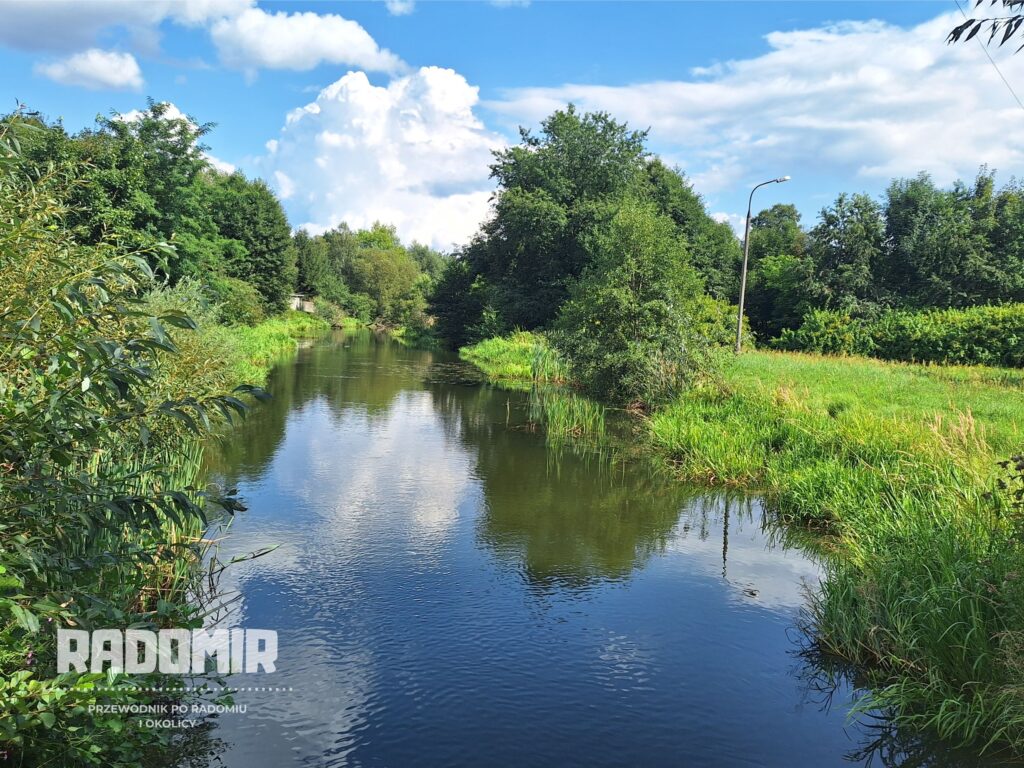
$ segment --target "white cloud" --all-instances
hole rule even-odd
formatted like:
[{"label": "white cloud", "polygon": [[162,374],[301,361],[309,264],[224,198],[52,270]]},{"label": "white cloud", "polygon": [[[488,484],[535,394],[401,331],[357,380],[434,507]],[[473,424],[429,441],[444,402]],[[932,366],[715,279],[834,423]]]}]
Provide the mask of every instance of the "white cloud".
[{"label": "white cloud", "polygon": [[62,84],[97,89],[122,89],[139,90],[144,83],[140,67],[132,54],[94,49],[74,54],[62,60],[36,65],[35,69],[37,73]]},{"label": "white cloud", "polygon": [[286,200],[290,198],[294,195],[295,185],[291,178],[282,171],[274,171],[275,186],[281,199]]},{"label": "white cloud", "polygon": [[251,5],[252,0],[97,0],[0,0],[0,44],[31,50],[74,50],[95,44],[98,34],[113,29],[124,29],[135,35],[147,35],[164,20],[191,26],[203,25],[217,18],[236,15]]},{"label": "white cloud", "polygon": [[380,48],[370,35],[357,23],[334,14],[321,15],[311,12],[289,13],[283,11],[271,14],[257,8],[250,8],[237,15],[220,19],[211,26],[210,33],[222,61],[229,66],[250,71],[260,68],[308,70],[325,63],[350,65],[373,71],[395,72],[405,67],[400,59],[388,50]]},{"label": "white cloud", "polygon": [[[521,122],[533,123],[570,101],[587,110],[603,109],[637,127],[651,127],[651,145],[687,170],[700,192],[711,193],[788,172],[799,179],[842,178],[848,189],[854,177],[874,186],[891,177],[927,170],[941,183],[973,175],[982,162],[1010,173],[1024,168],[1024,134],[1019,130],[1022,112],[980,49],[975,44],[948,46],[943,40],[958,17],[947,14],[909,29],[880,22],[847,22],[823,28],[771,33],[766,38],[771,50],[764,55],[701,68],[691,80],[650,82],[624,86],[576,85],[516,89],[487,106]],[[1024,56],[1001,55],[999,63],[1009,81],[1024,86]]]},{"label": "white cloud", "polygon": [[415,8],[415,0],[385,0],[385,4],[388,11],[391,15],[407,15],[413,12]]},{"label": "white cloud", "polygon": [[[316,100],[290,113],[279,136],[259,165],[267,178],[273,178],[279,194],[290,193],[289,206],[293,221],[316,233],[345,222],[354,227],[365,227],[378,220],[396,225],[403,240],[417,240],[443,248],[468,241],[487,213],[492,186],[488,178],[492,150],[503,145],[501,137],[486,130],[473,111],[478,102],[478,89],[469,85],[462,76],[451,70],[427,66],[412,74],[394,79],[385,87],[372,85],[363,72],[351,72],[321,91]],[[279,173],[289,180],[301,179],[301,188],[282,182]]]},{"label": "white cloud", "polygon": [[220,173],[227,174],[232,174],[237,170],[236,166],[209,153],[205,153],[204,156],[207,161],[214,170]]},{"label": "white cloud", "polygon": [[[158,52],[161,27],[165,22],[207,29],[223,64],[245,71],[251,78],[259,68],[307,70],[323,64],[347,65],[370,71],[399,72],[407,68],[397,55],[380,47],[362,26],[337,14],[267,12],[257,7],[253,0],[0,0],[0,44],[30,50],[77,51],[123,31],[129,36],[132,50],[148,55]],[[413,0],[389,0],[389,9],[396,14],[412,12]]]}]

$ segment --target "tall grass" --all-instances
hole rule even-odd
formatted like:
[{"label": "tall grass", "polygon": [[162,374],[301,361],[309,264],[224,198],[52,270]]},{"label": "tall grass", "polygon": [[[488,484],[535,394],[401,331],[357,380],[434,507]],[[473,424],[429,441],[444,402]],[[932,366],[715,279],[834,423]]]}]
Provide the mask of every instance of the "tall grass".
[{"label": "tall grass", "polygon": [[540,334],[520,331],[505,337],[495,337],[461,349],[459,353],[463,359],[474,364],[492,379],[530,381],[537,383],[559,384],[568,381],[568,367]]},{"label": "tall grass", "polygon": [[821,648],[863,667],[872,692],[861,705],[893,710],[898,723],[983,749],[1024,753],[1024,596],[1018,576],[1024,575],[1024,554],[1019,543],[1018,511],[997,490],[998,460],[1016,449],[1024,416],[1024,395],[1004,382],[1017,383],[1016,374],[982,369],[944,369],[808,356],[757,353],[740,358],[728,368],[722,385],[695,390],[649,419],[650,438],[687,479],[759,488],[787,520],[811,523],[831,533],[832,547],[840,556],[830,559],[820,593],[812,600],[811,627]]},{"label": "tall grass", "polygon": [[536,387],[531,391],[530,406],[530,417],[533,422],[543,424],[547,434],[553,437],[587,437],[599,441],[605,437],[606,408],[602,405],[572,392],[550,387]]},{"label": "tall grass", "polygon": [[273,365],[294,352],[297,346],[296,339],[319,337],[329,332],[331,326],[325,320],[310,314],[294,311],[289,311],[254,326],[219,327],[215,332],[221,336],[230,361],[229,368],[231,376],[237,381],[253,384],[262,384]]}]

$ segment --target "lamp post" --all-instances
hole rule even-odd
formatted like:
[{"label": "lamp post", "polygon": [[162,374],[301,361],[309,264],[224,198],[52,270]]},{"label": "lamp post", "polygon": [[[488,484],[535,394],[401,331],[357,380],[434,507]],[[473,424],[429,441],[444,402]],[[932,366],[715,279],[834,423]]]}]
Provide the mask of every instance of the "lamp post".
[{"label": "lamp post", "polygon": [[748,208],[745,227],[744,248],[738,308],[737,329],[735,351],[736,355],[741,352],[742,340],[743,316],[748,264],[752,200],[754,192],[760,187],[774,183],[782,183],[788,181],[791,177],[787,175],[760,183],[752,188],[748,201]]}]

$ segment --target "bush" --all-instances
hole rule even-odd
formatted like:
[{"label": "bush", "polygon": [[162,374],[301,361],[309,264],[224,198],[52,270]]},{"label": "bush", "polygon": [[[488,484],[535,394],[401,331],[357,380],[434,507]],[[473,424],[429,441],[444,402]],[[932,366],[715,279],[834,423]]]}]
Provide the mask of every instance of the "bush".
[{"label": "bush", "polygon": [[875,321],[857,320],[844,313],[820,310],[808,314],[799,330],[785,330],[774,346],[782,349],[846,355],[855,354],[867,355],[889,360],[949,364],[1024,367],[1024,303],[998,306],[980,306],[968,308],[916,311],[891,311],[884,313]]},{"label": "bush", "polygon": [[[0,331],[6,347],[0,363],[0,492],[4,502],[0,514],[0,754],[15,765],[132,766],[158,763],[144,758],[168,737],[139,725],[138,718],[89,712],[97,698],[116,705],[151,704],[158,697],[118,675],[56,674],[55,627],[197,627],[203,624],[198,604],[191,601],[203,579],[205,501],[215,501],[196,485],[202,461],[201,428],[245,409],[236,398],[206,395],[222,362],[184,343],[194,322],[164,295],[141,296],[155,284],[146,257],[176,255],[163,246],[158,252],[124,252],[110,244],[82,246],[65,227],[67,182],[55,173],[39,177],[17,172],[17,146],[0,126],[0,307]],[[176,363],[190,367],[194,386],[183,390],[174,371]],[[194,283],[178,287],[179,299],[200,294]]]},{"label": "bush", "polygon": [[1010,304],[1001,306],[981,306],[964,309],[933,310],[918,312],[892,312],[885,315],[870,328],[876,350],[875,354],[883,359],[954,364],[978,364],[1009,367],[1024,367],[1024,304]]},{"label": "bush", "polygon": [[701,334],[690,309],[702,294],[701,280],[689,264],[685,243],[676,233],[673,222],[645,204],[626,201],[611,220],[587,238],[590,265],[571,290],[569,300],[560,308],[554,338],[556,348],[568,359],[573,377],[592,395],[618,403],[657,404],[677,393],[695,374],[708,365],[708,342]]},{"label": "bush", "polygon": [[797,329],[784,329],[780,337],[772,345],[779,349],[837,355],[870,355],[874,347],[870,334],[861,320],[855,319],[847,313],[823,310],[815,310],[806,315],[801,326]]},{"label": "bush", "polygon": [[336,304],[324,298],[318,296],[313,299],[317,317],[325,321],[332,327],[339,328],[344,326],[348,317],[342,308]]},{"label": "bush", "polygon": [[209,290],[212,301],[217,307],[217,319],[222,323],[229,325],[242,325],[253,326],[263,321],[266,316],[263,299],[258,290],[251,284],[237,278],[217,276],[209,281]]},{"label": "bush", "polygon": [[[692,320],[700,335],[705,338],[710,345],[721,347],[732,347],[735,343],[737,313],[738,307],[725,301],[705,295],[700,297],[691,303],[690,310]],[[755,339],[750,327],[749,319],[745,313],[743,329],[743,347],[748,350],[755,348]]]}]

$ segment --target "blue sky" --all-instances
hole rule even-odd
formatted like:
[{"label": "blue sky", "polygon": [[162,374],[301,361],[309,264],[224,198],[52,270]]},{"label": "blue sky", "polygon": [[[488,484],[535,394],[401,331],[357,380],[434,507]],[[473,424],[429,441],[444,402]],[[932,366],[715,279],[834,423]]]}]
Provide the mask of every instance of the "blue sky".
[{"label": "blue sky", "polygon": [[[259,2],[252,0],[0,0],[0,96],[12,107],[16,98],[75,129],[91,124],[95,114],[138,109],[149,95],[218,128],[207,138],[212,155],[222,162],[266,179],[282,195],[293,225],[319,230],[344,220],[362,226],[379,217],[395,221],[403,235],[447,247],[468,237],[487,210],[489,152],[514,138],[517,124],[532,125],[568,99],[588,109],[606,109],[636,127],[651,127],[650,147],[687,172],[713,212],[737,224],[750,185],[770,176],[791,173],[794,182],[759,193],[760,202],[795,201],[809,220],[841,190],[881,193],[891,176],[927,171],[942,183],[973,175],[982,163],[999,169],[1001,180],[1022,171],[1021,111],[976,43],[951,49],[942,40],[958,13],[953,2],[514,2]],[[994,54],[1007,79],[1024,95],[1024,55]]]}]

